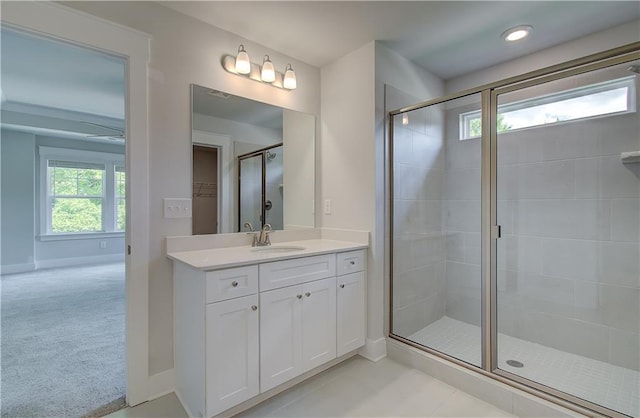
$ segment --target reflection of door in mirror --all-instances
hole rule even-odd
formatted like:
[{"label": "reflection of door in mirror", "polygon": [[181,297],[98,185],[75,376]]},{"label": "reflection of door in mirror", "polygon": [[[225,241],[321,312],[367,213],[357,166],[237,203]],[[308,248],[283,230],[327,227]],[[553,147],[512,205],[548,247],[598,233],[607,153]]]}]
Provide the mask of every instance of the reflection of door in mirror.
[{"label": "reflection of door in mirror", "polygon": [[193,179],[192,228],[193,234],[214,234],[218,232],[218,149],[214,147],[193,146]]},{"label": "reflection of door in mirror", "polygon": [[256,229],[260,229],[267,223],[271,225],[273,229],[283,229],[283,150],[282,143],[274,146],[269,147],[238,156],[238,167],[239,171],[238,182],[238,206],[239,210],[238,219],[238,231],[242,231],[247,221]]}]

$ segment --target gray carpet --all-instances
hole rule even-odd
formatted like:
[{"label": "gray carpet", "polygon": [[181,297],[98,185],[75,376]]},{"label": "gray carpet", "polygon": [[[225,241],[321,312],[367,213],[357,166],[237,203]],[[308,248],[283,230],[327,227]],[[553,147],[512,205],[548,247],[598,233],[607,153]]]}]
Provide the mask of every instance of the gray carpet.
[{"label": "gray carpet", "polygon": [[125,392],[125,276],[123,263],[55,269],[1,276],[1,393],[1,417],[80,417],[122,397]]}]

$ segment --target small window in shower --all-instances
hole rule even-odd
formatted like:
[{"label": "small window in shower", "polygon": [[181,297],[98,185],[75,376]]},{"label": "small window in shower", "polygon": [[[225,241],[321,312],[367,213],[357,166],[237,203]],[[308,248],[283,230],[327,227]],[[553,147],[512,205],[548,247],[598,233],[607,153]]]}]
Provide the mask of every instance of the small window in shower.
[{"label": "small window in shower", "polygon": [[[631,112],[635,111],[635,93],[634,75],[614,80],[562,91],[557,93],[541,95],[531,99],[519,100],[498,107],[497,128],[498,133],[514,130],[580,119]],[[460,114],[460,140],[465,140],[481,137],[481,114],[478,110]]]}]

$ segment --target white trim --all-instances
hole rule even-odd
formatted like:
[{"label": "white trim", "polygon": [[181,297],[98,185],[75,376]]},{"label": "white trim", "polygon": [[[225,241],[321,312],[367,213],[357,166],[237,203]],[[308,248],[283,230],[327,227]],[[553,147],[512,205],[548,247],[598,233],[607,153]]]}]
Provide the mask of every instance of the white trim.
[{"label": "white trim", "polygon": [[149,386],[147,391],[148,395],[147,400],[150,401],[175,391],[175,384],[174,369],[172,368],[159,373],[153,375],[149,377]]},{"label": "white trim", "polygon": [[127,59],[126,74],[127,97],[125,103],[127,142],[126,140],[127,194],[130,198],[127,204],[127,219],[126,242],[133,248],[132,254],[126,257],[126,290],[127,400],[130,405],[136,405],[148,399],[149,377],[148,322],[149,216],[149,198],[148,183],[149,179],[148,134],[148,66],[150,51],[150,36],[143,33],[52,2],[2,2],[2,22],[15,28],[37,33],[119,56]]},{"label": "white trim", "polygon": [[386,340],[383,336],[381,338],[374,340],[367,338],[365,344],[358,352],[358,354],[367,359],[371,361],[376,362],[381,360],[387,356],[387,351]]},{"label": "white trim", "polygon": [[232,158],[232,143],[231,136],[209,132],[194,130],[192,132],[192,141],[193,145],[213,146],[221,150],[221,163],[219,166],[220,189],[218,195],[222,198],[218,200],[218,214],[220,221],[218,233],[229,233],[234,232],[232,222],[234,203],[234,190],[231,182],[235,162]]},{"label": "white trim", "polygon": [[122,232],[107,232],[85,233],[56,234],[48,235],[41,235],[36,238],[41,242],[50,241],[62,241],[73,240],[96,239],[121,238],[125,238],[125,234],[122,230]]},{"label": "white trim", "polygon": [[125,257],[123,253],[119,254],[112,254],[96,256],[87,256],[66,258],[46,260],[36,260],[36,270],[51,268],[69,267],[90,264],[95,264],[112,263],[125,261]]},{"label": "white trim", "polygon": [[36,263],[25,263],[23,264],[0,265],[0,275],[9,274],[28,272],[36,270]]}]

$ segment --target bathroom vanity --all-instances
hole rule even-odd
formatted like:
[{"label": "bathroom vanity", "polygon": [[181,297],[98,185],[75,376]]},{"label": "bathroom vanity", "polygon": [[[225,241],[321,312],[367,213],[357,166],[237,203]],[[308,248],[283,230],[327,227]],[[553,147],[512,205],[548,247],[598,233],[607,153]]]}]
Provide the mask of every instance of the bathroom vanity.
[{"label": "bathroom vanity", "polygon": [[265,247],[232,247],[168,253],[174,261],[174,361],[176,392],[190,417],[211,417],[279,386],[305,373],[318,368],[363,346],[365,342],[365,311],[366,245],[322,239],[313,239]]}]

